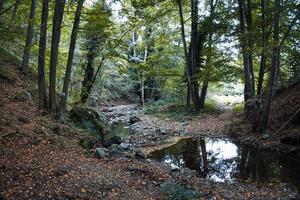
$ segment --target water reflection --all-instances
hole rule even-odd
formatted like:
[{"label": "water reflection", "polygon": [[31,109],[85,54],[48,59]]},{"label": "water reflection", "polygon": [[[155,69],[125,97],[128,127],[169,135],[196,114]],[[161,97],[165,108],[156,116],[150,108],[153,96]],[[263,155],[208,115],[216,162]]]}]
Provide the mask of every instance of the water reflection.
[{"label": "water reflection", "polygon": [[132,132],[128,124],[120,122],[116,123],[108,123],[108,125],[107,125],[110,131],[109,134],[106,134],[104,135],[104,139],[108,139],[114,136],[118,136],[122,139],[123,139],[130,135]]},{"label": "water reflection", "polygon": [[220,182],[229,181],[258,182],[285,182],[290,183],[300,188],[300,159],[294,158],[286,155],[282,155],[271,152],[263,152],[241,146],[238,146],[225,139],[203,138],[197,139],[185,139],[174,145],[165,149],[154,152],[150,155],[150,157],[169,164],[173,168],[178,168],[187,167],[198,172],[199,176]]}]

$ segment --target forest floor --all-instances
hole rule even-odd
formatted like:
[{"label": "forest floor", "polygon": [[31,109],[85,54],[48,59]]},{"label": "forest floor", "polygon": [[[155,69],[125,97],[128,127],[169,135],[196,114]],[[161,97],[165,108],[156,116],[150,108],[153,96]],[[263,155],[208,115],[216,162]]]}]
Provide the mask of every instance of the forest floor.
[{"label": "forest floor", "polygon": [[[140,159],[123,156],[112,158],[98,159],[87,153],[79,144],[79,140],[84,136],[85,132],[67,124],[59,124],[49,116],[37,111],[37,85],[35,79],[31,77],[29,81],[25,80],[16,68],[14,64],[4,57],[1,57],[0,76],[0,183],[0,199],[126,199],[218,199],[295,199],[296,194],[293,189],[285,185],[241,183],[219,183],[200,178],[189,170],[183,170],[180,174],[173,175],[168,167],[157,162],[147,159]],[[146,126],[158,126],[154,129],[164,135],[168,134],[164,129],[173,130],[174,134],[180,134],[182,128],[195,130],[195,132],[203,131],[220,134],[228,121],[227,113],[223,114],[196,118],[188,122],[173,122],[146,115],[141,117],[141,121],[145,126],[141,126],[144,131]],[[140,139],[133,136],[131,140]],[[147,138],[152,141],[155,136]]]}]

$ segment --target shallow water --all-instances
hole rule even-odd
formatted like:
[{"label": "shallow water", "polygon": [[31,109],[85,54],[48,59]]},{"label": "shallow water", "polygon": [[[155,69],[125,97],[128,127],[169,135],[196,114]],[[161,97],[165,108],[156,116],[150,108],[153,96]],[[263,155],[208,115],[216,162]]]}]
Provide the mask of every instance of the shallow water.
[{"label": "shallow water", "polygon": [[184,139],[174,145],[161,150],[156,151],[149,155],[150,158],[169,164],[173,168],[181,168],[186,167],[197,171],[200,177],[210,179],[219,182],[231,181],[252,182],[285,183],[289,183],[300,189],[300,158],[297,158],[272,152],[260,151],[235,144],[226,139],[206,138],[200,138],[198,139]]},{"label": "shallow water", "polygon": [[105,135],[104,138],[104,139],[108,139],[114,136],[118,136],[122,139],[123,139],[132,134],[132,131],[127,123],[117,122],[119,123],[108,123],[108,127],[110,131],[110,133]]}]

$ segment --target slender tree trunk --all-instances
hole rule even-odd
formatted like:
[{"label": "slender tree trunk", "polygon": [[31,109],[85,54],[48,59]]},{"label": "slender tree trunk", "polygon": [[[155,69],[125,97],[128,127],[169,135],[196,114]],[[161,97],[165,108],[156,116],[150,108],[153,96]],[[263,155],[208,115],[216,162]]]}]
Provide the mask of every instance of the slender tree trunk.
[{"label": "slender tree trunk", "polygon": [[[144,81],[145,83],[143,71],[142,70],[140,74],[141,82],[141,88],[140,86],[141,93],[140,102],[141,106],[144,106],[145,100],[145,96]],[[146,46],[144,54],[144,63],[148,62],[147,61],[148,51],[147,46]]]},{"label": "slender tree trunk", "polygon": [[13,12],[9,23],[9,26],[12,26],[15,21],[17,12],[19,7],[21,3],[21,0],[16,0],[16,2],[14,6]]},{"label": "slender tree trunk", "polygon": [[29,17],[27,33],[25,46],[24,48],[24,52],[22,61],[21,66],[22,71],[26,76],[28,72],[28,68],[29,62],[30,52],[32,44],[34,32],[34,21],[36,13],[37,1],[38,0],[32,0],[31,3],[30,15]]},{"label": "slender tree trunk", "polygon": [[66,108],[68,95],[68,91],[71,74],[73,61],[74,53],[76,45],[77,35],[80,22],[80,18],[81,12],[83,6],[84,0],[79,0],[77,4],[77,7],[74,19],[73,27],[71,35],[71,39],[69,48],[69,52],[68,57],[66,70],[63,87],[61,94],[61,99],[59,111],[59,120],[64,123],[64,119]]},{"label": "slender tree trunk", "polygon": [[260,100],[262,96],[262,92],[264,76],[265,72],[266,64],[266,53],[265,53],[267,45],[268,37],[267,39],[266,26],[266,20],[265,15],[266,9],[265,11],[266,4],[265,0],[261,0],[261,4],[262,20],[262,48],[260,65],[258,81],[257,90],[257,96],[259,100]]},{"label": "slender tree trunk", "polygon": [[263,87],[264,77],[266,65],[266,54],[265,52],[267,47],[268,39],[267,33],[266,30],[265,8],[266,4],[265,0],[261,0],[261,4],[262,20],[262,26],[261,24],[262,32],[262,43],[261,56],[259,73],[257,86],[257,90],[256,109],[254,117],[254,121],[253,126],[252,128],[255,133],[260,120],[260,118],[261,106],[263,94]]},{"label": "slender tree trunk", "polygon": [[190,87],[192,83],[191,78],[191,74],[189,58],[185,36],[185,29],[183,15],[182,6],[182,2],[181,0],[177,0],[178,5],[179,9],[180,22],[181,26],[181,36],[183,44],[185,60],[185,69],[187,81],[187,104],[189,107],[190,103],[191,87]]},{"label": "slender tree trunk", "polygon": [[101,60],[101,61],[97,69],[93,79],[92,82],[92,84],[94,84],[97,78],[97,77],[100,72],[100,71],[102,68],[105,58],[103,57]]},{"label": "slender tree trunk", "polygon": [[205,107],[205,103],[206,97],[208,86],[208,82],[209,81],[205,80],[204,79],[201,91],[200,102],[200,109],[204,109]]},{"label": "slender tree trunk", "polygon": [[4,0],[0,0],[0,13],[2,11],[4,3]]},{"label": "slender tree trunk", "polygon": [[42,13],[40,29],[40,36],[39,47],[38,66],[38,81],[39,101],[39,109],[41,109],[46,108],[47,104],[46,88],[45,77],[45,56],[46,50],[47,36],[48,8],[48,0],[43,0]]},{"label": "slender tree trunk", "polygon": [[[244,23],[245,17],[245,7],[244,0],[238,0],[239,8],[240,31],[240,41],[242,49],[243,58],[244,66],[245,86],[244,96],[245,100],[245,109],[247,117],[248,118],[250,118],[254,116],[250,113],[253,113],[255,110],[255,102],[253,102],[254,98],[254,89],[253,82],[254,82],[252,74],[253,74],[252,61],[252,57],[251,50],[249,47],[245,33],[245,21]],[[248,19],[248,24],[252,21]]]},{"label": "slender tree trunk", "polygon": [[191,64],[190,66],[192,74],[191,79],[192,79],[191,90],[191,95],[193,103],[197,112],[198,110],[199,112],[200,108],[199,87],[197,75],[198,71],[199,60],[200,54],[199,56],[200,51],[198,42],[201,41],[198,32],[198,4],[199,4],[198,0],[191,0],[191,44],[190,42],[191,47],[190,56]]},{"label": "slender tree trunk", "polygon": [[280,11],[281,7],[280,4],[280,0],[275,0],[275,8],[273,25],[274,27],[274,40],[275,46],[273,50],[272,61],[270,72],[270,74],[267,91],[266,99],[264,107],[264,110],[261,123],[260,124],[259,131],[261,132],[265,132],[266,128],[267,129],[269,118],[272,100],[274,93],[276,90],[277,83],[278,81],[277,77],[279,76],[280,56],[279,32],[279,27]]},{"label": "slender tree trunk", "polygon": [[50,112],[55,113],[56,109],[56,71],[58,60],[58,53],[61,31],[61,27],[64,11],[65,4],[65,0],[55,0],[55,7],[53,19],[53,23],[52,38],[51,47],[50,66],[49,87],[49,108]]},{"label": "slender tree trunk", "polygon": [[95,57],[95,52],[97,39],[96,38],[92,38],[94,39],[91,39],[90,44],[89,51],[87,55],[87,65],[85,71],[85,75],[84,79],[82,83],[81,97],[81,101],[82,103],[86,103],[93,85],[94,71],[93,64]]}]

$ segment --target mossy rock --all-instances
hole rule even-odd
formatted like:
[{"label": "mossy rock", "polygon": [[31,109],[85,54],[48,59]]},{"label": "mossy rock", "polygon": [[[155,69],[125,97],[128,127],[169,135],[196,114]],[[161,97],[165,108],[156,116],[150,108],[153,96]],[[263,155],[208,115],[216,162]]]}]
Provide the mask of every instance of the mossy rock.
[{"label": "mossy rock", "polygon": [[101,119],[100,115],[93,109],[88,107],[82,106],[76,106],[71,110],[70,114],[70,118],[76,123],[80,126],[95,134],[102,137],[104,135],[102,134],[106,134],[109,132],[103,119]]},{"label": "mossy rock", "polygon": [[0,65],[0,78],[7,80],[11,82],[13,82],[17,79],[18,75],[18,72],[15,67],[7,65]]},{"label": "mossy rock", "polygon": [[87,121],[92,121],[100,119],[100,117],[98,113],[93,109],[88,107],[82,106],[75,106],[70,112],[70,117],[73,121],[80,122]]}]

